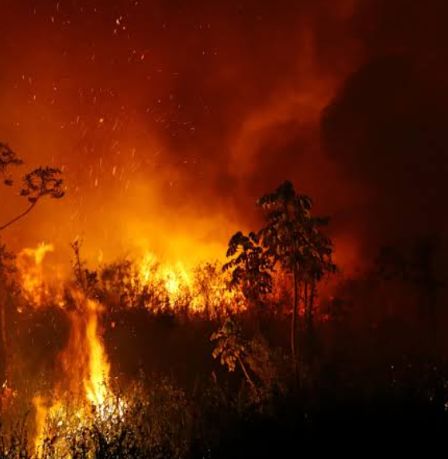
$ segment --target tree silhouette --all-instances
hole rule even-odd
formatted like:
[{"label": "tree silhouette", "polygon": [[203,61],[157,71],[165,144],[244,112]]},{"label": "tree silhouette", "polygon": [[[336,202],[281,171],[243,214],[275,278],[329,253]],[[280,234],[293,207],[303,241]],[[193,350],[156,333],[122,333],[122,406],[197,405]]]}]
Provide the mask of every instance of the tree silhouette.
[{"label": "tree silhouette", "polygon": [[223,270],[231,272],[230,288],[240,287],[244,296],[248,302],[258,306],[262,297],[272,291],[272,259],[266,254],[266,250],[259,244],[259,238],[253,231],[246,237],[242,232],[238,232],[232,236],[229,242],[226,257],[234,257],[223,266]]},{"label": "tree silhouette", "polygon": [[222,365],[226,366],[229,372],[235,372],[237,362],[238,363],[244,375],[246,380],[253,389],[255,389],[255,384],[251,378],[244,362],[248,352],[248,346],[242,336],[241,330],[238,324],[230,318],[227,318],[222,326],[218,331],[213,333],[210,338],[211,341],[216,341],[216,346],[212,354],[215,359],[219,357]]},{"label": "tree silhouette", "polygon": [[293,290],[293,298],[291,328],[291,351],[297,373],[296,341],[297,337],[297,324],[299,315],[300,299],[303,298],[304,311],[308,328],[312,325],[313,313],[317,284],[326,272],[334,272],[336,268],[332,260],[332,245],[330,239],[322,233],[321,228],[328,224],[328,219],[311,215],[312,203],[311,198],[306,195],[296,193],[293,185],[290,181],[286,181],[273,192],[262,196],[257,202],[258,206],[264,211],[266,224],[258,233],[262,244],[266,250],[266,254],[279,264],[283,270],[292,276]]},{"label": "tree silhouette", "polygon": [[[9,227],[27,215],[36,206],[40,199],[47,196],[58,200],[64,196],[63,183],[60,169],[49,167],[40,167],[31,171],[24,176],[22,180],[23,182],[19,192],[20,196],[26,198],[28,202],[28,206],[26,209],[4,223],[0,225],[0,232]],[[4,246],[0,246],[0,340],[1,344],[0,357],[6,363],[6,351],[7,345],[6,334],[5,311],[6,297],[8,290],[5,286],[3,280],[3,275],[5,271],[4,261],[12,261]],[[14,181],[10,173],[10,169],[15,166],[19,166],[24,163],[9,146],[0,142],[0,175],[3,176],[3,185],[10,187],[14,185]],[[1,377],[7,372],[3,369]]]},{"label": "tree silhouette", "polygon": [[[63,183],[60,169],[51,167],[39,167],[26,174],[23,178],[23,183],[21,188],[19,194],[27,199],[28,203],[28,207],[23,211],[0,226],[0,231],[4,230],[24,217],[36,206],[40,199],[46,196],[55,199],[59,199],[64,196]],[[13,166],[18,166],[24,163],[6,144],[0,143],[0,174],[4,176],[3,183],[7,186],[12,186],[14,183],[13,179],[8,175],[9,169]]]},{"label": "tree silhouette", "polygon": [[[5,174],[11,166],[18,166],[24,163],[23,162],[9,146],[0,142],[0,173]],[[13,184],[10,179],[4,178],[4,183],[9,186]]]},{"label": "tree silhouette", "polygon": [[75,280],[75,285],[82,291],[86,298],[93,295],[98,283],[98,276],[96,271],[91,271],[86,267],[86,263],[81,257],[81,253],[82,241],[78,239],[71,243],[71,247],[74,255],[72,263],[72,267]]}]

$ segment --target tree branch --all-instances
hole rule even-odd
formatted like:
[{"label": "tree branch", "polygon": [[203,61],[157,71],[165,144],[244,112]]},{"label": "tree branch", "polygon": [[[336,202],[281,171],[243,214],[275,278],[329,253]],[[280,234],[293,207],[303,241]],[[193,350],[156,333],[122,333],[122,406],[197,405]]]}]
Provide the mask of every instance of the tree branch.
[{"label": "tree branch", "polygon": [[35,202],[31,203],[31,205],[23,212],[12,219],[6,223],[0,226],[0,231],[2,231],[19,220],[26,216],[35,206],[37,202],[36,200]]}]

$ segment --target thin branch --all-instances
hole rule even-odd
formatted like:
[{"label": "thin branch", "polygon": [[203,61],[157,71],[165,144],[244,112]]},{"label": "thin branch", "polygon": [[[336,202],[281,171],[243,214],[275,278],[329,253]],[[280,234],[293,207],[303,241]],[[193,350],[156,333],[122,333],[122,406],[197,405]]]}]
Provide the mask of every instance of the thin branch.
[{"label": "thin branch", "polygon": [[0,227],[0,231],[2,231],[19,220],[26,216],[35,206],[37,202],[36,200],[35,202],[31,203],[31,204],[26,210],[9,221],[1,226]]},{"label": "thin branch", "polygon": [[253,389],[256,389],[255,383],[254,383],[249,374],[243,361],[240,356],[237,356],[237,359],[244,374],[247,381]]}]

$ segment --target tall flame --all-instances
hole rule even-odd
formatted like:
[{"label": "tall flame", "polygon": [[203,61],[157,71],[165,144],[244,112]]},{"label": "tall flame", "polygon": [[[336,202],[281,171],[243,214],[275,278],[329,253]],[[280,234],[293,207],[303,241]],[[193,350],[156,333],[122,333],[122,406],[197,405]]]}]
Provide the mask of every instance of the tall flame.
[{"label": "tall flame", "polygon": [[89,405],[97,408],[99,413],[107,411],[107,400],[110,393],[109,382],[110,367],[102,340],[100,336],[99,323],[100,305],[96,301],[86,298],[80,292],[73,292],[75,307],[68,312],[71,324],[70,335],[66,347],[59,356],[63,374],[60,384],[56,387],[54,400],[50,404],[41,396],[34,397],[33,402],[35,410],[35,431],[34,442],[36,454],[40,455],[42,451],[46,425],[50,418],[61,414],[63,402],[74,401],[77,407],[76,417],[84,423],[88,423],[91,411],[87,409]]},{"label": "tall flame", "polygon": [[48,292],[47,291],[44,279],[43,261],[47,254],[54,251],[54,246],[50,243],[41,242],[36,248],[25,248],[18,254],[17,263],[22,279],[21,285],[26,297],[30,299],[33,304],[39,305],[43,302],[44,298]]},{"label": "tall flame", "polygon": [[76,399],[85,400],[97,406],[103,404],[107,396],[110,367],[102,341],[99,335],[98,317],[101,311],[101,305],[93,300],[86,298],[79,292],[74,292],[76,307],[68,312],[71,324],[70,336],[66,347],[59,357],[62,365],[64,376],[64,382],[58,391],[61,395],[67,392],[67,388]]},{"label": "tall flame", "polygon": [[84,377],[84,384],[86,396],[89,401],[96,406],[100,406],[104,404],[106,400],[109,388],[108,387],[110,367],[102,341],[100,339],[98,331],[98,314],[101,309],[98,303],[90,299],[86,301],[87,322],[86,329],[86,337],[88,352],[88,370]]}]

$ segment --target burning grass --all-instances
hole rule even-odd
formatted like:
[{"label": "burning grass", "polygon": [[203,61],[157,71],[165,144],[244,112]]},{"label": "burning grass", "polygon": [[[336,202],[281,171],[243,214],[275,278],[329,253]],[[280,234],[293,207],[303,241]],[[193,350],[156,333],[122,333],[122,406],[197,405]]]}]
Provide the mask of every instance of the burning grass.
[{"label": "burning grass", "polygon": [[40,397],[36,397],[33,401],[35,409],[35,420],[26,419],[23,423],[4,426],[1,447],[2,457],[13,458],[39,458],[46,459],[58,457],[87,458],[95,457],[102,458],[122,457],[126,458],[145,457],[161,458],[166,457],[186,457],[187,449],[191,442],[191,429],[189,417],[189,408],[183,392],[164,379],[160,379],[151,385],[151,389],[144,389],[142,383],[137,383],[126,389],[126,396],[109,394],[101,404],[82,403],[70,393],[50,406]]},{"label": "burning grass", "polygon": [[[259,457],[265,452],[253,437],[264,433],[284,440],[283,426],[293,432],[317,432],[309,417],[334,416],[341,396],[372,409],[372,419],[377,415],[375,397],[380,386],[384,397],[399,405],[404,389],[396,393],[397,382],[401,380],[389,359],[402,359],[403,353],[397,348],[386,358],[368,357],[369,348],[380,335],[368,328],[351,329],[344,320],[349,303],[340,298],[326,298],[326,308],[317,303],[317,287],[326,276],[337,272],[332,260],[332,242],[321,231],[327,219],[311,217],[309,197],[296,194],[291,183],[287,182],[258,202],[267,213],[267,226],[256,233],[237,233],[230,239],[227,256],[231,260],[223,266],[209,262],[193,267],[180,263],[164,263],[147,251],[135,259],[123,259],[91,269],[82,257],[80,242],[73,243],[72,275],[64,278],[55,266],[46,266],[46,256],[54,249],[49,243],[22,250],[16,259],[0,246],[2,350],[4,355],[4,382],[1,393],[2,432],[0,453],[6,458],[111,458],[122,457],[181,458]],[[447,370],[439,370],[426,382],[412,381],[409,402],[421,404],[432,423],[448,424],[445,413],[437,411],[446,406],[446,384],[440,388]],[[248,439],[233,438],[240,427],[249,433]],[[364,349],[354,351],[350,333]],[[243,447],[236,452],[228,446],[235,442]],[[360,366],[371,373],[356,374]],[[344,348],[341,357],[336,354],[342,343]]]},{"label": "burning grass", "polygon": [[[44,384],[33,378],[32,387],[27,384],[25,373],[18,375],[27,367],[27,358],[17,350],[11,351],[8,363],[8,383],[15,389],[9,394],[3,389],[2,404],[2,418],[6,420],[3,431],[3,455],[8,458],[23,457],[47,458],[54,457],[186,457],[194,442],[195,430],[204,428],[204,420],[180,387],[158,376],[154,379],[134,378],[127,382],[126,391],[119,388],[119,376],[113,374],[104,338],[105,326],[112,333],[125,312],[139,311],[149,317],[176,317],[183,320],[217,324],[226,317],[247,311],[247,303],[242,295],[228,288],[228,276],[215,264],[208,263],[188,271],[180,264],[173,266],[160,264],[152,255],[147,254],[137,261],[123,260],[101,267],[95,271],[89,270],[80,256],[80,245],[74,244],[73,279],[57,283],[47,282],[44,256],[52,250],[51,245],[41,244],[34,249],[26,249],[19,254],[17,268],[9,279],[11,304],[15,304],[7,319],[23,325],[28,320],[36,325],[36,317],[47,317],[57,330],[65,329],[65,337],[54,352],[55,367],[43,369]],[[10,329],[7,341],[21,341]],[[252,401],[260,402],[260,392],[252,390]],[[22,416],[25,420],[21,425],[16,423]],[[212,391],[219,391],[214,381]],[[205,334],[206,343],[212,329]],[[49,332],[52,327],[42,324]]]}]

